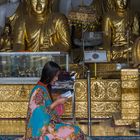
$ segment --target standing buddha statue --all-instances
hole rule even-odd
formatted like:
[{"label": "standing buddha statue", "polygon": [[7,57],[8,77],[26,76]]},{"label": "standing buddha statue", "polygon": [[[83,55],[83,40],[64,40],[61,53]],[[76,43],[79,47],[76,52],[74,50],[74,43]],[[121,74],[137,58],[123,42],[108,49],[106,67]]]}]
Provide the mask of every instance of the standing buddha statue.
[{"label": "standing buddha statue", "polygon": [[47,0],[26,0],[26,8],[27,10],[25,15],[19,16],[19,17],[16,21],[14,28],[14,51],[31,51],[35,52],[40,51],[69,51],[70,47],[70,35],[68,23],[67,18],[63,15],[59,13],[54,13],[50,11],[51,1]]},{"label": "standing buddha statue", "polygon": [[137,16],[133,14],[129,9],[128,11],[128,0],[114,0],[115,4],[115,11],[108,12],[105,17],[104,20],[104,24],[103,28],[104,34],[104,46],[110,53],[110,57],[111,61],[116,62],[121,62],[119,63],[126,62],[130,62],[132,57],[131,54],[132,46],[134,39],[138,36],[139,32],[139,27],[138,20]]}]

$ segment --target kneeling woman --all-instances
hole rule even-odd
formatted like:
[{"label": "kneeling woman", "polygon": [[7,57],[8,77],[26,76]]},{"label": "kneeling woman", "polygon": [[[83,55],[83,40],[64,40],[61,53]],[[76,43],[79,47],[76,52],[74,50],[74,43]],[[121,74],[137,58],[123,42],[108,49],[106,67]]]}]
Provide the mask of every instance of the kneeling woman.
[{"label": "kneeling woman", "polygon": [[51,61],[50,61],[45,64],[45,65],[42,71],[41,79],[33,89],[30,96],[30,100],[29,103],[27,121],[26,140],[30,139],[45,140],[86,140],[85,136],[82,132],[79,127],[66,122],[64,123],[60,118],[56,110],[56,109],[60,104],[64,104],[66,102],[66,98],[63,97],[59,98],[53,102],[51,98],[50,91],[52,83],[53,84],[58,80],[58,76],[60,72],[60,66],[57,64]]}]

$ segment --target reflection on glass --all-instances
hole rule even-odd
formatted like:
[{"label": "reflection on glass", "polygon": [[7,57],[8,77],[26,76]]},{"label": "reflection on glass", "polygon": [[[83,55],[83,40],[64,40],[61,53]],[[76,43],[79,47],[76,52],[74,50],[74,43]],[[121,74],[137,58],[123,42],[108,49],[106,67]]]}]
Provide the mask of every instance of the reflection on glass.
[{"label": "reflection on glass", "polygon": [[0,53],[0,77],[40,77],[41,73],[43,67],[47,61],[55,61],[57,63],[61,66],[65,68],[66,68],[65,61],[66,63],[66,59],[65,55],[54,55],[54,56],[50,54],[36,55],[38,54],[34,55],[25,54],[21,55],[15,54],[9,55],[1,55]]}]

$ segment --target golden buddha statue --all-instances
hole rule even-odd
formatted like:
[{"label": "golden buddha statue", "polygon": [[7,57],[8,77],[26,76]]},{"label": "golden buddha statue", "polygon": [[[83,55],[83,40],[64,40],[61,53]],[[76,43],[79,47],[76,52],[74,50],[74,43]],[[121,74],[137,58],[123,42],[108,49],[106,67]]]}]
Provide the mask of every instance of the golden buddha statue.
[{"label": "golden buddha statue", "polygon": [[0,37],[0,52],[5,52],[6,51],[11,52],[12,50],[12,46],[13,44],[11,34],[11,28],[10,24],[5,24],[5,25],[2,35]]},{"label": "golden buddha statue", "polygon": [[63,15],[59,13],[52,13],[50,9],[50,5],[51,1],[47,0],[26,0],[26,8],[27,10],[25,15],[19,16],[19,17],[16,21],[14,28],[14,51],[34,51],[32,52],[41,51],[68,51],[70,48],[70,35],[68,23],[67,18]]},{"label": "golden buddha statue", "polygon": [[139,27],[138,20],[137,16],[133,14],[129,9],[128,11],[128,0],[115,0],[115,11],[108,12],[105,17],[104,20],[103,28],[104,34],[104,46],[106,49],[106,50],[110,51],[110,57],[111,61],[116,62],[128,62],[128,64],[131,60],[131,52],[132,46],[134,39],[138,36],[139,32]]}]

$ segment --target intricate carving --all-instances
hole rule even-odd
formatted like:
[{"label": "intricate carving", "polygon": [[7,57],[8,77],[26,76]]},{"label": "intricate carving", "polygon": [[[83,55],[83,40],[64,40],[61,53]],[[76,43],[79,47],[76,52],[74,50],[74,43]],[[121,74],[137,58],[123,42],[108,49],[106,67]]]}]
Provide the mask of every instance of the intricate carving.
[{"label": "intricate carving", "polygon": [[139,96],[138,91],[136,94],[136,91],[133,95],[132,93],[128,91],[128,92],[122,94],[122,100],[129,101],[134,100],[132,101],[136,100],[139,100]]},{"label": "intricate carving", "polygon": [[[118,112],[121,110],[120,97],[121,99],[120,80],[99,80],[91,79],[91,94],[92,104],[91,102],[92,108],[92,117],[97,118],[106,118],[111,117],[114,112]],[[0,116],[2,118],[25,118],[26,116],[28,102],[30,90],[32,89],[34,85],[24,85],[24,89],[22,85],[0,85],[0,94],[1,98],[0,107],[0,112],[2,112]],[[75,90],[76,100],[75,104],[76,108],[75,110],[76,114],[74,115],[79,118],[83,118],[83,117],[87,118],[87,80],[81,79],[75,81]],[[65,112],[63,116],[64,117],[68,117],[72,115],[72,100],[70,99],[65,105]]]},{"label": "intricate carving", "polygon": [[120,111],[121,107],[121,104],[118,102],[93,102],[92,105],[92,111],[96,113],[96,112],[99,113],[99,112],[102,113],[107,113],[108,112],[110,113],[113,112],[111,113],[115,112]]},{"label": "intricate carving", "polygon": [[123,69],[121,72],[122,88],[122,98],[121,107],[122,105],[121,114],[121,118],[119,120],[115,120],[115,124],[119,124],[119,123],[123,125],[124,125],[124,122],[127,122],[128,124],[129,125],[137,119],[139,118],[139,83],[138,85],[139,76],[138,69]]},{"label": "intricate carving", "polygon": [[135,107],[135,109],[139,108],[139,102],[137,101],[131,101],[133,100],[126,101],[122,100],[124,101],[120,104],[122,104],[122,108],[127,109],[134,109]]},{"label": "intricate carving", "polygon": [[76,98],[76,102],[79,101],[85,101],[86,100],[87,102],[87,87],[86,80],[80,79],[78,80],[76,80],[75,85],[75,92]]},{"label": "intricate carving", "polygon": [[[120,80],[99,80],[91,79],[91,105],[92,117],[97,118],[106,118],[111,117],[114,112],[120,112],[121,110],[121,105],[120,101],[121,97],[121,87],[120,89],[121,84]],[[87,80],[81,79],[80,80],[76,80],[75,85],[76,103],[76,117],[80,118],[87,117]]]},{"label": "intricate carving", "polygon": [[131,80],[129,81],[135,81],[139,80],[139,76],[138,69],[122,69],[121,74],[121,80],[123,81],[127,80],[127,81]]},{"label": "intricate carving", "polygon": [[27,112],[27,110],[28,102],[24,102],[20,101],[22,102],[0,102],[0,118],[26,118]]},{"label": "intricate carving", "polygon": [[106,88],[105,90],[106,87],[104,81],[103,80],[99,81],[101,80],[97,81],[91,81],[91,85],[92,99],[95,100],[105,100],[105,96]]},{"label": "intricate carving", "polygon": [[108,100],[106,101],[111,100],[120,100],[121,96],[120,80],[95,80],[91,82],[91,90],[94,94],[92,95],[94,100],[105,100],[103,101]]},{"label": "intricate carving", "polygon": [[33,85],[27,85],[23,87],[23,85],[0,85],[0,101],[28,101],[29,97],[30,90],[33,88]]},{"label": "intricate carving", "polygon": [[64,105],[64,107],[65,111],[63,115],[65,116],[69,116],[72,115],[72,100],[68,100]]},{"label": "intricate carving", "polygon": [[[129,81],[122,81],[122,88],[137,88],[139,83],[138,84],[138,80],[134,81],[133,80]],[[129,76],[129,78],[130,78],[130,77]]]}]

